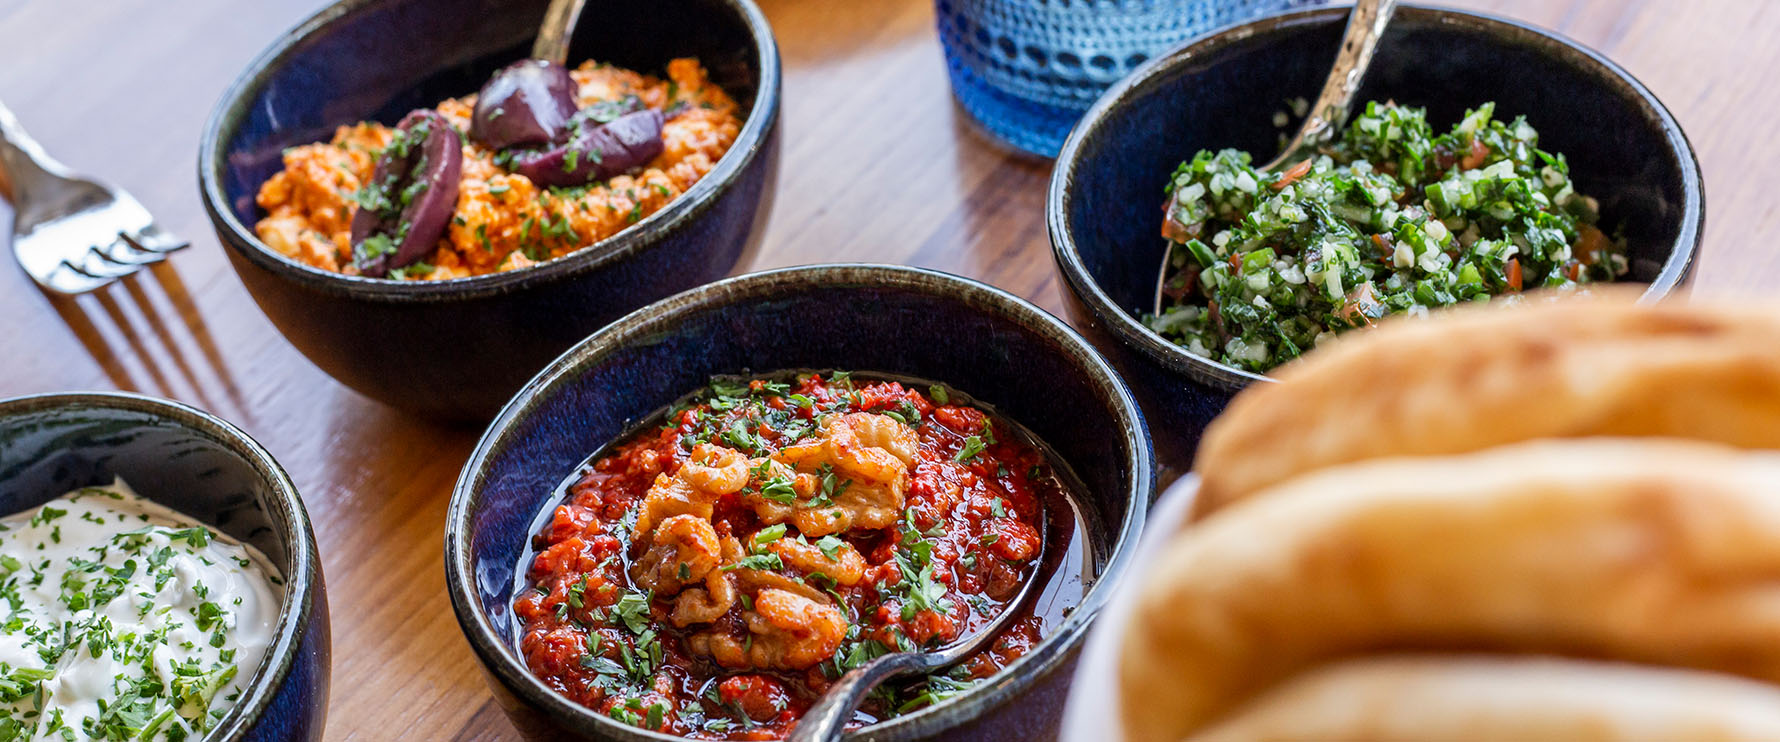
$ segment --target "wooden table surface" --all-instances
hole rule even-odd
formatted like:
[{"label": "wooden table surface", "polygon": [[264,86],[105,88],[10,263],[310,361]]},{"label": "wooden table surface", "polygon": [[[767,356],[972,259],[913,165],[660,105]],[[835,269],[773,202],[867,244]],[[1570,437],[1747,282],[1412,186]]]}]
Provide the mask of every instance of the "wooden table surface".
[{"label": "wooden table surface", "polygon": [[[195,156],[200,127],[225,86],[255,53],[326,0],[86,0],[0,0],[0,96],[47,147],[76,169],[98,173],[124,186],[194,246],[160,269],[75,301],[51,301],[19,269],[0,265],[0,396],[83,389],[127,389],[192,402],[240,425],[278,456],[306,498],[323,555],[333,615],[333,681],[329,739],[514,739],[516,735],[493,702],[447,602],[442,565],[442,524],[451,487],[478,431],[430,426],[351,392],[308,363],[265,321],[231,270],[197,200]],[[762,0],[785,59],[782,175],[757,269],[831,260],[901,261],[989,280],[1058,312],[1060,300],[1041,212],[1049,164],[1010,156],[975,135],[951,104],[929,0]],[[1780,153],[1772,128],[1780,108],[1765,79],[1780,63],[1780,4],[1759,0],[1468,0],[1462,4],[1553,28],[1609,55],[1646,83],[1674,111],[1698,150],[1706,176],[1710,217],[1695,292],[1748,295],[1780,289],[1780,221],[1773,192]],[[10,214],[0,201],[0,236],[9,232]]]}]

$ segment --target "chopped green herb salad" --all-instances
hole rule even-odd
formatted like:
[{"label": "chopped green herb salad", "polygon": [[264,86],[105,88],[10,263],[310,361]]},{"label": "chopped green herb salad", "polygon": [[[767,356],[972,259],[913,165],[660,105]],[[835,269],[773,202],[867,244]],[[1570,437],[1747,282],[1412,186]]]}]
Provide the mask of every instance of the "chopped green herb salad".
[{"label": "chopped green herb salad", "polygon": [[1265,372],[1345,330],[1371,325],[1388,314],[1419,315],[1438,307],[1517,294],[1535,288],[1568,288],[1620,278],[1628,269],[1623,240],[1610,238],[1597,227],[1598,203],[1574,189],[1565,157],[1538,149],[1538,134],[1522,117],[1506,122],[1496,118],[1493,102],[1470,112],[1448,133],[1435,135],[1422,109],[1374,102],[1352,121],[1341,137],[1317,156],[1275,174],[1256,170],[1246,152],[1205,150],[1180,165],[1168,185],[1163,234],[1171,243],[1160,314],[1143,318],[1151,329],[1195,354],[1250,371]]}]

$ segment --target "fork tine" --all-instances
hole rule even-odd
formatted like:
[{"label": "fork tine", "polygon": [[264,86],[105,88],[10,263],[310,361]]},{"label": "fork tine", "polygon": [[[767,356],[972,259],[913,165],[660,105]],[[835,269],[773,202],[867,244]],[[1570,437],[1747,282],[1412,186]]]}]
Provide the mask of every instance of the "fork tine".
[{"label": "fork tine", "polygon": [[[88,254],[96,256],[105,263],[132,266],[139,266],[151,264],[165,259],[166,254],[157,252],[149,252],[133,250],[130,245],[125,244],[121,256],[96,245],[88,249]],[[83,263],[90,262],[83,259]],[[119,244],[114,241],[113,245]]]},{"label": "fork tine", "polygon": [[133,235],[127,232],[120,232],[119,237],[129,245],[139,251],[164,255],[189,247],[190,243],[157,231],[152,237],[144,233]]},{"label": "fork tine", "polygon": [[139,266],[132,264],[118,264],[113,268],[106,270],[97,270],[86,265],[87,261],[83,260],[80,266],[67,259],[63,259],[60,263],[60,267],[67,269],[82,276],[93,279],[115,279],[135,272]]}]

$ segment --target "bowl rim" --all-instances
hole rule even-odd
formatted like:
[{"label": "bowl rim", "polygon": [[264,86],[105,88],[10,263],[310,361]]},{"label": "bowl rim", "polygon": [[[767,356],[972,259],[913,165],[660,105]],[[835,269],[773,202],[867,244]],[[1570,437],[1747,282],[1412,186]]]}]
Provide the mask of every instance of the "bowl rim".
[{"label": "bowl rim", "polygon": [[270,493],[288,509],[291,522],[278,535],[288,546],[294,568],[284,575],[285,587],[273,642],[245,687],[246,693],[200,742],[239,742],[251,732],[291,674],[298,651],[307,638],[319,594],[315,586],[321,578],[319,554],[310,519],[299,492],[286,471],[263,446],[238,427],[214,415],[179,402],[126,392],[85,391],[29,395],[0,399],[0,418],[65,409],[111,409],[147,414],[217,442],[247,461],[270,488]]},{"label": "bowl rim", "polygon": [[[1272,378],[1195,355],[1158,335],[1117,304],[1089,274],[1068,224],[1072,185],[1084,141],[1095,135],[1105,119],[1131,96],[1145,92],[1164,74],[1220,53],[1230,46],[1264,34],[1297,27],[1343,21],[1350,9],[1341,5],[1293,11],[1229,25],[1195,37],[1146,62],[1100,97],[1072,130],[1060,152],[1047,189],[1045,215],[1054,261],[1071,293],[1122,347],[1132,349],[1169,371],[1214,388],[1234,393],[1254,382],[1273,382]],[[1544,40],[1551,57],[1578,67],[1592,67],[1620,83],[1651,118],[1660,123],[1669,155],[1680,165],[1683,197],[1679,229],[1675,243],[1657,276],[1648,284],[1639,301],[1652,302],[1665,297],[1685,281],[1692,268],[1704,230],[1705,208],[1703,178],[1695,151],[1673,114],[1641,81],[1602,54],[1559,33],[1499,15],[1406,3],[1397,6],[1394,25],[1411,18],[1418,26],[1439,27],[1482,36],[1526,42]]]},{"label": "bowl rim", "polygon": [[546,396],[588,364],[652,333],[654,327],[715,305],[757,303],[792,290],[853,285],[898,288],[961,299],[984,310],[1021,322],[1052,339],[1087,372],[1100,393],[1112,402],[1122,419],[1107,427],[1122,436],[1130,477],[1128,510],[1115,529],[1107,561],[1078,606],[1052,633],[988,681],[948,701],[845,735],[848,740],[907,740],[941,734],[980,715],[979,710],[1008,704],[1025,688],[1026,680],[1051,672],[1081,648],[1088,627],[1127,572],[1158,483],[1150,434],[1140,409],[1126,384],[1097,350],[1066,323],[1028,301],[996,287],[969,278],[918,267],[861,263],[843,263],[791,267],[745,274],[701,286],[639,309],[582,340],[538,373],[494,418],[467,460],[452,493],[444,533],[447,591],[461,629],[489,675],[529,704],[572,726],[589,724],[614,739],[675,741],[685,738],[624,725],[556,694],[535,677],[482,612],[470,550],[470,515],[480,502],[488,461],[506,449],[510,432],[524,424]]},{"label": "bowl rim", "polygon": [[[1062,730],[1064,738],[1087,739],[1089,731],[1095,733],[1100,742],[1126,742],[1124,715],[1118,711],[1120,698],[1119,655],[1138,600],[1145,594],[1144,585],[1136,577],[1155,573],[1154,565],[1163,550],[1169,547],[1188,526],[1200,483],[1197,473],[1189,473],[1168,486],[1151,509],[1151,527],[1145,532],[1135,553],[1141,566],[1134,568],[1132,578],[1117,590],[1106,609],[1105,619],[1090,633],[1072,680],[1072,690],[1066,702]],[[1108,719],[1107,709],[1115,709]]]},{"label": "bowl rim", "polygon": [[251,100],[265,88],[270,71],[283,65],[313,34],[388,0],[339,0],[292,27],[256,56],[224,92],[203,127],[197,163],[200,199],[224,246],[258,267],[316,292],[393,303],[452,301],[513,293],[535,285],[563,280],[610,265],[656,246],[667,235],[704,213],[748,171],[751,164],[768,148],[778,117],[782,86],[780,54],[768,21],[753,0],[723,0],[747,28],[755,46],[754,63],[759,79],[752,106],[735,140],[711,170],[666,206],[615,234],[560,257],[515,270],[441,280],[410,281],[349,275],[326,271],[289,258],[263,242],[234,213],[223,190],[222,168],[228,157],[227,146],[246,118]]}]

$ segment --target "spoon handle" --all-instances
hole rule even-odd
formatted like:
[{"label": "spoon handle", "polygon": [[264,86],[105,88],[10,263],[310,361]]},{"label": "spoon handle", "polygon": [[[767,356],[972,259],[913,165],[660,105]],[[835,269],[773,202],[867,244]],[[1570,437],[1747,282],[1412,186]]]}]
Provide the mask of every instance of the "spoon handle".
[{"label": "spoon handle", "polygon": [[1381,37],[1393,13],[1398,0],[1356,0],[1343,35],[1339,52],[1322,89],[1294,138],[1276,159],[1263,169],[1273,170],[1309,156],[1319,146],[1328,142],[1345,123],[1351,111],[1353,99],[1359,89]]},{"label": "spoon handle", "polygon": [[919,652],[899,652],[882,656],[848,673],[828,688],[817,703],[810,708],[798,722],[787,738],[787,742],[831,742],[839,738],[847,721],[853,717],[854,712],[872,689],[891,677],[930,670],[933,666],[933,655]]},{"label": "spoon handle", "polygon": [[551,0],[531,53],[532,58],[552,62],[560,66],[566,65],[570,39],[586,0]]}]

